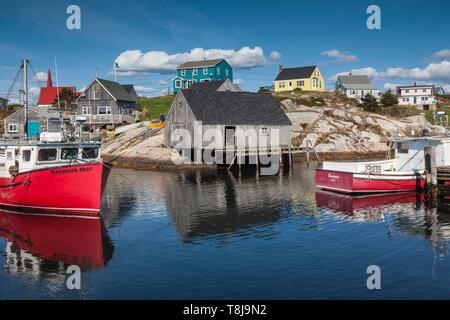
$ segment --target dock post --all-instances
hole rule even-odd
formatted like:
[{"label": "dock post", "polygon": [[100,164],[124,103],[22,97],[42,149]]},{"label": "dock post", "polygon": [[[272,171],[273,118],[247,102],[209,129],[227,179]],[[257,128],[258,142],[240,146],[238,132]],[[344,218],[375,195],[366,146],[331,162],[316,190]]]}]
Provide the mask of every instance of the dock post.
[{"label": "dock post", "polygon": [[429,187],[436,187],[437,185],[437,174],[436,159],[436,155],[435,148],[433,147],[425,147],[424,150],[425,163],[426,175],[426,182]]}]

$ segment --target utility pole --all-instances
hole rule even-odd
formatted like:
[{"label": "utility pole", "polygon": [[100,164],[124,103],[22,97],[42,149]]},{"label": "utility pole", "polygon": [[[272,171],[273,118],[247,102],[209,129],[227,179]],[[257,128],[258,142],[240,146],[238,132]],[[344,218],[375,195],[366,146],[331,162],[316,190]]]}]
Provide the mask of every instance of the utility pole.
[{"label": "utility pole", "polygon": [[28,60],[24,58],[22,67],[23,69],[23,80],[24,100],[24,116],[25,128],[24,126],[25,139],[28,140],[28,83],[27,79],[28,75],[27,72],[27,68]]}]

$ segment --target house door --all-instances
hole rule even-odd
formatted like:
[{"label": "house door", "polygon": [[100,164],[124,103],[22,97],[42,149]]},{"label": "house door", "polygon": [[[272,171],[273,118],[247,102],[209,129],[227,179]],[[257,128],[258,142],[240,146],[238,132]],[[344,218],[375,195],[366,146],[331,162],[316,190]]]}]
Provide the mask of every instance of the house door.
[{"label": "house door", "polygon": [[414,97],[413,100],[413,104],[416,105],[417,103],[417,97]]},{"label": "house door", "polygon": [[225,146],[227,149],[230,148],[234,148],[236,144],[236,140],[235,133],[236,128],[233,126],[226,126],[225,129]]}]

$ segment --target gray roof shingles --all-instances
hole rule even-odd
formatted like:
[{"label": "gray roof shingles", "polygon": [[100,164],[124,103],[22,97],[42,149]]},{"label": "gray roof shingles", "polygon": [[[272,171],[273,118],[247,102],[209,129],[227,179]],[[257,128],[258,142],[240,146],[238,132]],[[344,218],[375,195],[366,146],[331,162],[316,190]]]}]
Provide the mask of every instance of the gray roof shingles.
[{"label": "gray roof shingles", "polygon": [[280,72],[275,80],[275,81],[284,80],[300,79],[309,78],[317,66],[315,65],[313,66],[300,67],[292,68],[283,68],[281,72]]},{"label": "gray roof shingles", "polygon": [[272,95],[244,92],[226,92],[220,91],[198,90],[183,89],[182,92],[197,120],[207,125],[272,125],[291,126],[291,122],[281,108],[278,102],[274,99]]},{"label": "gray roof shingles", "polygon": [[340,75],[337,80],[339,84],[346,88],[347,89],[376,89],[376,87],[372,84],[367,75]]},{"label": "gray roof shingles", "polygon": [[117,101],[131,102],[135,102],[136,100],[135,98],[131,96],[123,86],[116,82],[97,78],[97,79],[108,91]]},{"label": "gray roof shingles", "polygon": [[214,60],[209,60],[193,61],[189,61],[184,63],[177,68],[179,69],[185,69],[203,67],[211,67],[215,66],[219,63],[225,59],[212,59]]}]

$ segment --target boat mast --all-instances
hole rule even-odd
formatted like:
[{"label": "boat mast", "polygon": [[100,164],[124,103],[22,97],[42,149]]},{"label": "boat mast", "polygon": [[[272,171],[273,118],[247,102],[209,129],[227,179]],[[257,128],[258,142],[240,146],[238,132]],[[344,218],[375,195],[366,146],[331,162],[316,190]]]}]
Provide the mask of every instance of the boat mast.
[{"label": "boat mast", "polygon": [[28,60],[24,59],[23,62],[22,66],[23,72],[23,80],[24,100],[24,118],[25,126],[24,131],[25,135],[25,139],[28,140],[28,81],[27,76],[28,78],[27,69]]}]

